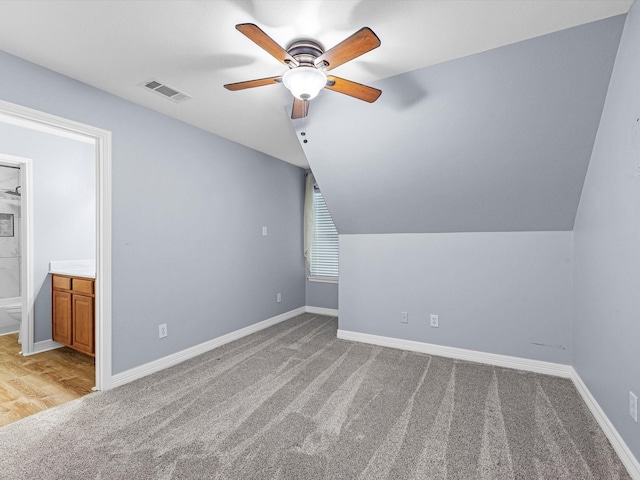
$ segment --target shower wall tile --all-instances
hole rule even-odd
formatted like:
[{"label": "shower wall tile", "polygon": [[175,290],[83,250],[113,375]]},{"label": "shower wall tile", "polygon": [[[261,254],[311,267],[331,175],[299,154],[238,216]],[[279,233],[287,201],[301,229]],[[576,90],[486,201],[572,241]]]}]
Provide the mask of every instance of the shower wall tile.
[{"label": "shower wall tile", "polygon": [[19,184],[19,170],[15,168],[0,166],[0,190],[14,190]]},{"label": "shower wall tile", "polygon": [[[14,237],[0,237],[0,258],[13,258],[20,257],[20,238],[19,234],[20,230],[20,219],[14,216]],[[2,208],[2,202],[0,199],[0,213],[10,213]]]},{"label": "shower wall tile", "polygon": [[10,258],[0,258],[0,299],[16,297],[20,297],[20,257],[14,257]]}]

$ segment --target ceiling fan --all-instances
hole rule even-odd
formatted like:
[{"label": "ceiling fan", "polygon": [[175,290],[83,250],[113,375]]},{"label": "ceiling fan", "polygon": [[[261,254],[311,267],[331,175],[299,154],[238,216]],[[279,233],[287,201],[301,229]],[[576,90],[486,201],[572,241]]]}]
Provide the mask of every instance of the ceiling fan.
[{"label": "ceiling fan", "polygon": [[380,40],[370,28],[364,27],[332,48],[325,52],[320,44],[308,39],[294,41],[285,50],[254,23],[237,24],[235,28],[290,69],[283,75],[223,85],[227,89],[233,91],[279,83],[283,83],[293,94],[294,100],[291,118],[295,119],[307,116],[310,100],[316,96],[323,87],[371,103],[376,101],[381,94],[381,90],[324,73],[380,46]]}]

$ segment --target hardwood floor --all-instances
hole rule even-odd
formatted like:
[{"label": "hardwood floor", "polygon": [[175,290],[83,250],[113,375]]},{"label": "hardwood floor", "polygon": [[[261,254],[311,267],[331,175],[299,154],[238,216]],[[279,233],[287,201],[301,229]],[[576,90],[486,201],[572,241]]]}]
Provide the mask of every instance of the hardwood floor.
[{"label": "hardwood floor", "polygon": [[25,357],[20,355],[21,347],[17,342],[18,334],[0,335],[0,426],[6,425],[22,418],[80,397],[90,393],[95,383],[95,359],[66,347]]}]

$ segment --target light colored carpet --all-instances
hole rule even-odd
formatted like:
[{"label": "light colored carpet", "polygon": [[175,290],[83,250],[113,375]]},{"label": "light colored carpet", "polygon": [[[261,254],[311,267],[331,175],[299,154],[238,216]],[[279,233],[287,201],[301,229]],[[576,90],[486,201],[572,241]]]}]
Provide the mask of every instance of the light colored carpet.
[{"label": "light colored carpet", "polygon": [[0,428],[0,477],[15,479],[210,479],[542,479],[626,479],[630,478],[570,380],[344,341],[336,339],[337,319],[305,314],[234,342],[172,368],[108,392],[99,392]]}]

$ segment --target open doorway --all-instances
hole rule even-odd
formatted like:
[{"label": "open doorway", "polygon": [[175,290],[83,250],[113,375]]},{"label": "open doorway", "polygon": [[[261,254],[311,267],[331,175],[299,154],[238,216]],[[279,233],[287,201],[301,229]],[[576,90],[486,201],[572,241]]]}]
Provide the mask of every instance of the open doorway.
[{"label": "open doorway", "polygon": [[[97,390],[106,390],[111,388],[111,144],[110,132],[68,120],[7,102],[0,101],[0,123],[16,126],[34,131],[90,143],[93,154],[95,197],[94,210],[95,218],[95,385]],[[28,356],[60,346],[51,340],[35,339],[38,328],[34,314],[34,306],[37,300],[33,260],[33,243],[34,233],[32,221],[26,221],[25,226],[25,244],[23,273],[22,310],[22,322],[21,335],[23,355]],[[25,186],[29,183],[29,172],[32,167],[31,161],[14,157],[14,161],[19,162],[25,173]]]},{"label": "open doorway", "polygon": [[[4,151],[27,154],[32,158],[12,156],[0,153],[0,335],[0,362],[6,367],[0,370],[0,382],[3,392],[0,408],[0,426],[91,393],[96,383],[93,343],[93,297],[85,293],[82,298],[90,302],[91,349],[83,352],[63,341],[64,347],[52,340],[52,309],[56,312],[52,298],[52,265],[59,270],[77,264],[78,257],[90,264],[85,272],[72,271],[74,275],[82,273],[93,279],[95,275],[96,218],[95,165],[95,141],[79,141],[0,121],[0,145]],[[25,333],[29,311],[33,318],[33,338]],[[67,315],[68,326],[78,323],[69,310],[57,316]],[[34,348],[30,355],[21,355],[23,341],[26,349],[31,342]],[[33,295],[22,294],[32,289],[27,285],[33,285]],[[71,293],[59,292],[71,299]],[[29,303],[26,298],[33,298],[34,304]]]},{"label": "open doorway", "polygon": [[[21,283],[22,252],[24,251],[24,226],[22,220],[22,171],[19,163],[17,164],[12,161],[6,161],[0,154],[0,335],[20,328],[22,311],[22,293],[23,287]],[[20,343],[20,335],[17,342]]]},{"label": "open doorway", "polygon": [[17,341],[21,343],[21,329],[23,310],[22,294],[25,290],[24,277],[27,258],[23,253],[28,251],[26,240],[26,222],[22,212],[29,212],[28,197],[23,195],[23,187],[30,161],[29,159],[4,155],[0,154],[0,334],[18,330],[20,332]]}]

